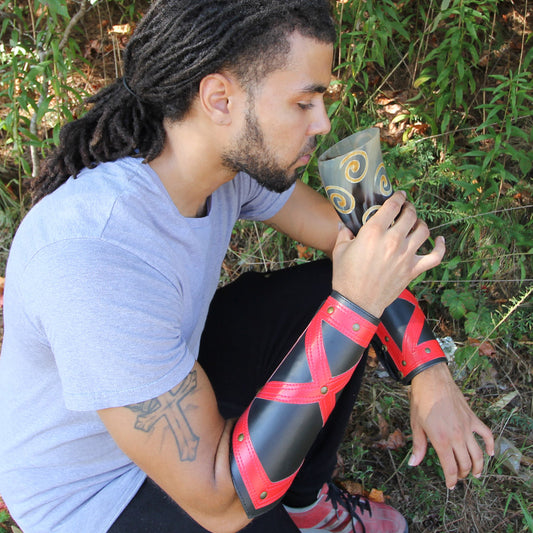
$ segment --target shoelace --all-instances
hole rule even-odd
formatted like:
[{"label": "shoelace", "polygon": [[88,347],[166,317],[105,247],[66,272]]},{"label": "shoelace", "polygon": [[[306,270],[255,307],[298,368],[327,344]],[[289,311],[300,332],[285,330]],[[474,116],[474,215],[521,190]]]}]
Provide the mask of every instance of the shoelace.
[{"label": "shoelace", "polygon": [[372,512],[368,500],[358,495],[353,495],[341,489],[334,484],[330,482],[328,484],[328,495],[325,501],[330,500],[335,511],[337,514],[338,506],[339,504],[346,509],[352,518],[351,522],[353,533],[356,533],[354,518],[362,525],[363,533],[367,533],[363,521],[357,512],[358,508],[363,515],[366,510],[372,517]]}]

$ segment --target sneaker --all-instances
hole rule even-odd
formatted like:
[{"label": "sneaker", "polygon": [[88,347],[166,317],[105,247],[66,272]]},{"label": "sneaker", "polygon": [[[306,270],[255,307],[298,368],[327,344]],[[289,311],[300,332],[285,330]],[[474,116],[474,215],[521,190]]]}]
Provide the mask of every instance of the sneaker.
[{"label": "sneaker", "polygon": [[407,521],[400,513],[388,505],[372,502],[359,495],[353,495],[330,482],[324,485],[320,491],[316,502],[306,508],[292,508],[285,506],[285,508],[296,525],[302,533],[319,533],[325,531],[340,533],[408,533]]}]

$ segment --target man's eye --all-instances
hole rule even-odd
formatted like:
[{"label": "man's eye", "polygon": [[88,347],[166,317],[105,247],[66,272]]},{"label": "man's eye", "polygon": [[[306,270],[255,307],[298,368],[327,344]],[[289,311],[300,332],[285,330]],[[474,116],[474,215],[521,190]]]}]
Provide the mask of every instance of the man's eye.
[{"label": "man's eye", "polygon": [[298,103],[298,105],[302,110],[306,110],[311,109],[314,105],[315,104],[309,103]]}]

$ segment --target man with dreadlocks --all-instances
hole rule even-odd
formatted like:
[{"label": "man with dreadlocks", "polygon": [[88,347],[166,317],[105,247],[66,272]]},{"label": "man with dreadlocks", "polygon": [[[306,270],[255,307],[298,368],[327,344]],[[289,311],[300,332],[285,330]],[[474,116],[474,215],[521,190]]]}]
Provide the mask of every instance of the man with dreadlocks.
[{"label": "man with dreadlocks", "polygon": [[[63,127],[60,145],[47,161],[35,187],[35,205],[20,226],[11,249],[5,293],[5,335],[0,365],[0,408],[4,433],[0,442],[0,491],[24,532],[234,532],[348,531],[374,533],[408,531],[405,519],[394,509],[345,492],[331,483],[336,456],[361,380],[366,348],[375,333],[381,315],[413,278],[440,263],[445,248],[441,237],[426,256],[416,253],[429,233],[401,192],[395,193],[355,237],[339,223],[330,202],[295,179],[297,169],[309,161],[318,136],[331,128],[322,99],[329,84],[335,34],[327,0],[156,0],[129,43],[124,55],[124,77],[90,98],[91,108],[83,117]],[[470,410],[440,358],[418,353],[411,383],[412,466],[422,461],[429,437],[439,455],[449,489],[470,473],[481,475],[484,455],[473,434],[482,435],[488,454],[494,450],[491,432]],[[268,274],[250,273],[217,291],[220,268],[235,223],[238,219],[263,220],[296,240],[324,251],[332,258]]]}]

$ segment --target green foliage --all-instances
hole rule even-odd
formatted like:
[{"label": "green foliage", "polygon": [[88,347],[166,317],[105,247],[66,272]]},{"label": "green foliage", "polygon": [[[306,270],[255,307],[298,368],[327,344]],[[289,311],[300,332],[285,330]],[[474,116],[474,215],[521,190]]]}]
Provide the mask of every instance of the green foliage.
[{"label": "green foliage", "polygon": [[6,108],[0,123],[4,145],[10,149],[13,163],[17,169],[17,175],[11,182],[1,183],[0,198],[10,197],[23,204],[24,181],[38,174],[39,160],[59,140],[59,130],[61,123],[72,118],[71,108],[82,99],[83,94],[72,86],[68,78],[77,70],[76,62],[82,60],[78,44],[70,35],[72,27],[66,31],[72,19],[64,2],[35,0],[28,3],[14,3],[8,0],[4,0],[0,9],[6,13],[0,31],[0,56],[3,67],[0,71],[0,98]]},{"label": "green foliage", "polygon": [[[496,10],[498,0],[444,0],[439,6],[435,1],[420,5],[420,16],[428,22],[420,36],[417,48],[421,71],[414,83],[414,88],[420,88],[424,103],[417,110],[428,118],[434,132],[446,133],[451,125],[460,125],[466,117],[470,103],[469,95],[474,94],[477,88],[477,82],[473,72],[478,66],[491,25],[491,19]],[[424,109],[429,100],[433,104],[429,107],[433,113],[426,113]]]},{"label": "green foliage", "polygon": [[[519,127],[520,121],[531,116],[531,104],[533,100],[533,87],[532,76],[527,70],[533,56],[533,48],[526,57],[523,67],[526,71],[518,72],[509,71],[507,75],[493,75],[489,77],[497,82],[496,86],[483,89],[491,99],[488,103],[478,106],[484,113],[485,119],[476,129],[476,133],[481,133],[472,138],[472,142],[477,144],[478,148],[464,155],[474,159],[474,164],[466,164],[461,167],[466,171],[471,173],[472,179],[499,182],[502,178],[511,182],[516,182],[517,178],[515,174],[508,169],[507,160],[514,161],[517,167],[516,172],[526,175],[533,169],[533,130],[530,126],[529,130]],[[490,148],[483,150],[479,147],[483,143],[487,144]]]},{"label": "green foliage", "polygon": [[393,42],[400,36],[407,41],[410,37],[407,29],[401,20],[396,3],[391,0],[378,1],[364,0],[366,1],[342,3],[338,7],[339,32],[336,48],[336,72],[341,72],[344,85],[343,100],[331,103],[328,112],[332,120],[333,139],[337,140],[366,126],[356,110],[361,104],[365,107],[372,104],[371,92],[373,88],[372,74],[377,66],[386,69],[386,59],[393,50]]},{"label": "green foliage", "polygon": [[505,513],[507,513],[508,508],[510,501],[514,499],[518,503],[523,514],[523,518],[524,524],[529,532],[533,532],[533,516],[529,508],[528,510],[527,504],[521,494],[513,493],[509,495],[505,509]]},{"label": "green foliage", "polygon": [[[435,0],[405,3],[353,2],[337,4],[340,35],[336,58],[336,89],[329,107],[334,133],[325,145],[365,127],[379,124],[384,138],[401,125],[404,130],[383,148],[387,171],[395,187],[404,189],[433,234],[446,237],[447,251],[443,264],[418,278],[411,287],[425,308],[438,336],[444,329],[457,343],[454,368],[461,385],[479,391],[477,398],[483,406],[482,384],[496,396],[507,387],[500,373],[504,367],[511,391],[523,391],[524,398],[522,412],[516,405],[489,411],[484,418],[488,424],[523,440],[531,431],[531,373],[533,265],[533,119],[531,109],[533,89],[531,36],[526,28],[514,37],[512,51],[508,29],[502,28],[506,4],[495,0]],[[464,521],[466,496],[457,490],[441,498],[439,480],[433,490],[427,490],[436,476],[429,463],[439,463],[431,447],[423,465],[415,469],[397,467],[400,474],[392,477],[400,484],[409,479],[401,494],[417,494],[409,503],[410,531],[469,531],[468,521],[456,529]],[[517,490],[514,478],[491,466],[486,474],[495,478],[468,481],[464,489],[477,517],[485,497],[494,498],[501,483],[500,507],[485,508],[483,530],[530,531],[531,509],[526,495],[520,500],[522,485]],[[380,484],[380,469],[368,467],[374,463],[362,448],[353,459],[356,468],[365,472],[375,486]],[[402,105],[393,117],[385,112],[376,96]],[[386,400],[370,395],[369,402],[388,409]],[[512,5],[527,19],[524,3]],[[371,27],[367,25],[380,9],[379,21]],[[488,394],[487,403],[496,401]],[[375,31],[386,38],[374,37]]]}]

